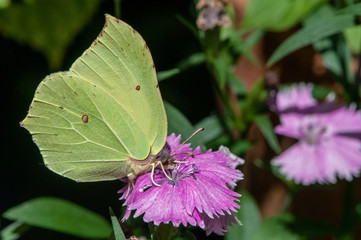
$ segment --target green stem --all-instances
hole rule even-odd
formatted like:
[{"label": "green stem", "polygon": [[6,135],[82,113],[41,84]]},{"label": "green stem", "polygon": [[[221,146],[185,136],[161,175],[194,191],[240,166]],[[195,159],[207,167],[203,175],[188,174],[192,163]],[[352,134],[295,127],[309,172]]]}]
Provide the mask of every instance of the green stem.
[{"label": "green stem", "polygon": [[149,222],[149,226],[151,234],[151,239],[154,240],[171,240],[174,235],[175,227],[171,224],[166,224],[162,223],[158,226],[154,226],[154,224],[150,223]]},{"label": "green stem", "polygon": [[289,189],[286,200],[285,200],[282,210],[283,213],[285,213],[289,211],[294,198],[295,192],[293,189],[289,188]]},{"label": "green stem", "polygon": [[360,107],[360,102],[359,104],[360,97],[360,93],[359,95],[360,90],[361,80],[361,52],[358,57],[359,62],[358,65],[356,74],[355,79],[354,87],[355,91],[354,93],[355,97],[355,100],[358,107]]},{"label": "green stem", "polygon": [[119,20],[121,17],[121,0],[114,0],[114,10],[115,18],[116,16]]},{"label": "green stem", "polygon": [[217,27],[211,30],[205,31],[205,35],[203,44],[207,58],[208,61],[218,57],[219,46],[220,42],[220,29],[221,28]]},{"label": "green stem", "polygon": [[343,208],[340,228],[339,235],[338,239],[343,240],[353,239],[353,232],[355,225],[355,215],[353,201],[353,181],[349,182],[346,183],[346,184],[343,202]]},{"label": "green stem", "polygon": [[[237,120],[236,115],[231,105],[230,100],[224,86],[221,86],[215,64],[215,59],[220,58],[220,43],[221,45],[220,36],[220,26],[215,28],[204,32],[204,37],[202,43],[206,57],[206,66],[213,77],[214,85],[217,92],[221,98],[224,105],[226,111],[225,116],[230,116],[232,122],[236,122]],[[233,126],[230,126],[226,120],[224,123],[227,129],[230,133]]]},{"label": "green stem", "polygon": [[353,90],[353,77],[349,69],[350,65],[349,53],[349,49],[347,48],[344,36],[342,34],[338,34],[334,37],[336,44],[336,49],[342,69],[342,74],[340,77],[339,81],[343,87],[344,89],[345,96],[348,102],[352,102],[354,97],[353,96],[354,91]]}]

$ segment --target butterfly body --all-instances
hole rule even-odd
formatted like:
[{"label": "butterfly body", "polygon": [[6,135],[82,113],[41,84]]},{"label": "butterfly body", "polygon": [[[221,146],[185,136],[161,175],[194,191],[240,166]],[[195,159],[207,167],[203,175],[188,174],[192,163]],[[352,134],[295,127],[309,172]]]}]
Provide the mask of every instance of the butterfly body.
[{"label": "butterfly body", "polygon": [[77,181],[97,181],[118,179],[132,174],[136,175],[149,170],[149,165],[161,151],[165,144],[167,133],[167,120],[156,77],[154,65],[149,49],[140,35],[127,24],[107,14],[106,23],[98,37],[89,48],[74,63],[69,71],[51,74],[42,81],[37,89],[27,117],[20,124],[29,130],[43,157],[45,165],[50,169],[59,174]]},{"label": "butterfly body", "polygon": [[135,176],[141,175],[145,173],[150,171],[153,167],[153,163],[157,166],[161,164],[162,164],[163,168],[166,169],[171,168],[175,166],[174,161],[176,161],[176,159],[171,155],[169,146],[166,143],[165,145],[159,153],[155,155],[150,155],[146,160],[142,161],[130,158],[129,161],[130,168],[130,172]]}]

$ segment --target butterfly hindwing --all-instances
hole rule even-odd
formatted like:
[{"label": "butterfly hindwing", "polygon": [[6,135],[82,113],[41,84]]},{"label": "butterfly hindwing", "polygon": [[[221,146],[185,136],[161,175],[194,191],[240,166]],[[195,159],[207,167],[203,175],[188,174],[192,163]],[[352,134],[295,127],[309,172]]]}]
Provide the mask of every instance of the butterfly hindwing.
[{"label": "butterfly hindwing", "polygon": [[129,173],[128,157],[140,160],[146,159],[149,154],[157,154],[165,144],[167,129],[167,121],[160,93],[158,87],[153,61],[147,46],[141,36],[127,24],[107,14],[106,24],[99,36],[87,50],[74,63],[68,72],[55,73],[45,78],[39,86],[36,92],[27,117],[22,123],[31,133],[43,156],[45,164],[55,172],[78,181],[94,181],[109,180],[124,177]]}]

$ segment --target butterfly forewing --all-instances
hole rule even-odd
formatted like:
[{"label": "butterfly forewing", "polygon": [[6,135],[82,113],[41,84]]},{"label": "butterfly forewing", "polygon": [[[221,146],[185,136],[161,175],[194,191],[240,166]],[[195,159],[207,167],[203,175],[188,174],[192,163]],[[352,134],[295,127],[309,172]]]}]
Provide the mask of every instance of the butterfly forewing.
[{"label": "butterfly forewing", "polygon": [[95,181],[108,180],[125,177],[129,173],[130,169],[128,162],[129,157],[139,160],[145,159],[151,154],[157,154],[165,144],[167,129],[166,117],[160,93],[158,87],[153,61],[146,45],[141,36],[128,25],[113,17],[107,15],[105,27],[90,48],[86,50],[80,58],[75,61],[69,72],[56,73],[49,76],[39,85],[30,108],[28,116],[22,123],[31,133],[43,156],[45,164],[55,172],[78,181]]},{"label": "butterfly forewing", "polygon": [[141,148],[136,147],[130,142],[128,148],[132,157],[136,159],[143,159],[147,157],[149,152],[149,147],[152,147],[153,154],[158,153],[164,145],[167,132],[167,124],[165,112],[159,90],[152,58],[149,50],[145,42],[142,38],[135,30],[125,23],[107,14],[106,19],[106,25],[99,36],[88,50],[75,62],[70,70],[81,77],[102,88],[112,96],[116,98],[119,103],[128,113],[134,117],[138,127],[142,129],[148,141],[148,150],[145,145]]}]

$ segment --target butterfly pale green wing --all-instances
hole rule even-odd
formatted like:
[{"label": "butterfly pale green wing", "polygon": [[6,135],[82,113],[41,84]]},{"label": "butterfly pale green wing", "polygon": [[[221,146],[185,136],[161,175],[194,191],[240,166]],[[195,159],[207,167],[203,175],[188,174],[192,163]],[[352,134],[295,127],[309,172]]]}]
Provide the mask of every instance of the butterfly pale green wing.
[{"label": "butterfly pale green wing", "polygon": [[96,181],[109,180],[126,177],[132,170],[132,159],[141,164],[149,159],[149,157],[160,152],[165,143],[167,134],[167,120],[156,77],[156,73],[150,52],[144,40],[132,27],[110,15],[106,15],[106,23],[98,37],[86,51],[73,64],[69,71],[52,74],[48,76],[42,81],[37,89],[26,118],[21,122],[22,126],[29,130],[42,155],[47,167],[59,174],[77,181]]}]

